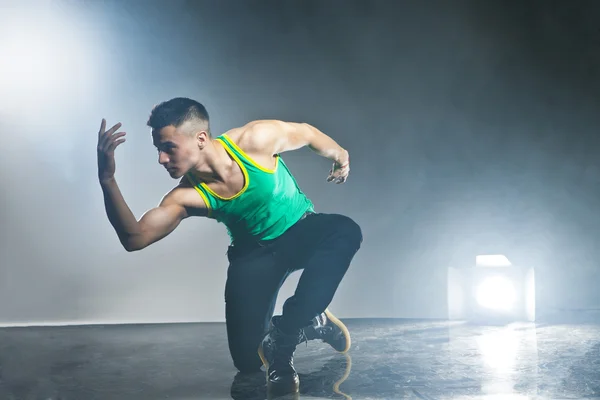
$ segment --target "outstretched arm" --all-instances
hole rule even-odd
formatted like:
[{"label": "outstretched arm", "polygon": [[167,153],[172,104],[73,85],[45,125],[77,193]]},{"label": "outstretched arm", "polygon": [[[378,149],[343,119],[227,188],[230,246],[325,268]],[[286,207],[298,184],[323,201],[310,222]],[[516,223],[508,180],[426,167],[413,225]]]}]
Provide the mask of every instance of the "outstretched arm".
[{"label": "outstretched arm", "polygon": [[327,181],[334,181],[337,183],[343,183],[347,178],[349,171],[349,156],[348,152],[329,136],[310,124],[302,123],[287,122],[276,120],[259,120],[249,124],[252,131],[252,136],[256,141],[256,146],[276,154],[301,148],[306,146],[319,155],[328,158],[334,162]]}]

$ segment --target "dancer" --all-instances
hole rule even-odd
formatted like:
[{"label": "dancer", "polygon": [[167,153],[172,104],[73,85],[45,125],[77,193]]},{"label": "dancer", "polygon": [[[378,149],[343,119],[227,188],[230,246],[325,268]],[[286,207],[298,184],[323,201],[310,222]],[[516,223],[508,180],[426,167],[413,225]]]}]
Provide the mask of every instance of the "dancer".
[{"label": "dancer", "polygon": [[[98,138],[98,174],[107,216],[124,248],[128,251],[138,251],[166,237],[186,218],[195,216],[212,218],[224,224],[231,239],[227,254],[229,262],[225,292],[225,312],[229,348],[235,367],[242,372],[258,371],[264,363],[270,388],[293,392],[298,391],[299,379],[293,365],[295,347],[306,340],[321,339],[340,352],[346,352],[350,346],[350,335],[344,324],[329,312],[327,308],[362,241],[361,229],[351,218],[338,214],[317,213],[312,203],[300,189],[294,177],[282,159],[280,154],[307,146],[316,153],[334,162],[326,181],[342,184],[347,180],[350,169],[348,152],[328,136],[309,124],[285,122],[277,120],[256,120],[214,138],[211,133],[208,113],[203,105],[189,98],[173,98],[154,107],[147,122],[158,154],[158,161],[178,184],[163,197],[158,206],[149,210],[138,220],[129,208],[120,191],[115,178],[115,149],[125,141],[125,132],[120,132],[121,122],[106,130],[106,120],[102,120]],[[281,316],[273,316],[277,294],[286,277],[296,270],[303,270],[294,295],[287,299]],[[201,244],[196,248],[181,251],[202,251]]]}]

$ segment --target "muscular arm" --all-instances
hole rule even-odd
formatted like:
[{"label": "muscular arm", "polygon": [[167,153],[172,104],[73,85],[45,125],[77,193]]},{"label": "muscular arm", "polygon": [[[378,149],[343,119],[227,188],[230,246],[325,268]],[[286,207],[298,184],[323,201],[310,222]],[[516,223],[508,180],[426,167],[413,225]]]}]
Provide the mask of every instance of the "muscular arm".
[{"label": "muscular arm", "polygon": [[331,138],[310,124],[302,123],[287,122],[276,120],[261,120],[249,123],[256,148],[276,154],[301,148],[307,146],[318,155],[325,157],[333,161],[339,166],[347,165],[349,161],[349,153]]},{"label": "muscular arm", "polygon": [[186,208],[176,201],[177,188],[170,192],[163,198],[159,206],[147,211],[139,221],[134,216],[124,199],[115,180],[112,179],[106,182],[101,182],[106,212],[109,220],[116,232],[123,247],[129,252],[140,250],[162,239],[172,232],[187,215]]}]

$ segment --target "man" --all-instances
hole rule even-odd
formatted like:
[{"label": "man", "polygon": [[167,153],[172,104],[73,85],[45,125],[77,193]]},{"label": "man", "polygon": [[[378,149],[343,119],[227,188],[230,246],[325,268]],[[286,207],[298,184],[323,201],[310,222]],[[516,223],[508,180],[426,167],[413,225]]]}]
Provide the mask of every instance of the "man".
[{"label": "man", "polygon": [[[348,217],[336,214],[316,213],[312,203],[303,193],[280,156],[284,152],[307,146],[317,153],[334,161],[327,181],[345,183],[350,169],[348,152],[319,130],[307,124],[268,120],[254,121],[214,138],[211,134],[208,113],[202,104],[187,98],[173,98],[154,107],[148,121],[159,162],[179,183],[165,195],[158,206],[148,211],[138,221],[130,210],[116,184],[114,151],[125,139],[125,132],[119,132],[120,122],[106,131],[106,121],[102,120],[98,140],[98,172],[108,218],[115,230],[123,247],[128,251],[140,250],[166,237],[186,218],[193,216],[213,218],[225,225],[231,239],[228,251],[229,264],[225,293],[227,336],[234,365],[242,372],[258,371],[263,363],[267,371],[268,386],[275,390],[298,391],[299,381],[293,365],[293,357],[296,346],[306,340],[321,339],[340,352],[346,352],[350,346],[350,336],[344,324],[332,315],[327,308],[362,241],[361,228]],[[294,295],[284,303],[282,315],[273,317],[274,307],[279,289],[289,273],[304,269]]]}]

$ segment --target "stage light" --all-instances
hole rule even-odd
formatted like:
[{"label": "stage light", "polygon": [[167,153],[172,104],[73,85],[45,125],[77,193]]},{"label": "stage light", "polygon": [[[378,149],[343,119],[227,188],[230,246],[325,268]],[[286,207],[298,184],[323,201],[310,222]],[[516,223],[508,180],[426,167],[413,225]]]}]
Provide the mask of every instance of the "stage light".
[{"label": "stage light", "polygon": [[476,266],[485,267],[495,267],[510,266],[512,265],[506,256],[502,255],[477,255],[476,258]]},{"label": "stage light", "polygon": [[461,268],[448,268],[448,314],[450,320],[468,320],[487,323],[521,321],[535,321],[535,286],[533,269],[513,265],[504,255],[476,256],[475,265]]},{"label": "stage light", "polygon": [[513,284],[508,280],[501,276],[488,277],[478,286],[476,296],[478,303],[483,307],[494,310],[509,310],[513,307],[516,300],[516,292]]}]

